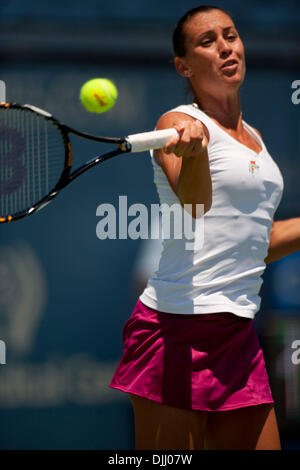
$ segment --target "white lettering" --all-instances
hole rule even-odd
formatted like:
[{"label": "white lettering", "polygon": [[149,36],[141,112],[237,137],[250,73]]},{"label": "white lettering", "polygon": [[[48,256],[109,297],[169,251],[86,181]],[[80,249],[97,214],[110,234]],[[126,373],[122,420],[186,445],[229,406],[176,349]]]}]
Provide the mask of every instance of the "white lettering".
[{"label": "white lettering", "polygon": [[[127,196],[119,196],[119,215],[118,213],[119,226],[118,239],[125,239],[130,238],[134,240],[139,238],[144,239],[163,239],[186,239],[191,241],[185,244],[185,249],[195,251],[201,249],[204,243],[204,204],[197,204],[196,211],[196,217],[192,218],[191,211],[192,205],[187,204],[182,207],[178,202],[171,205],[165,204],[152,204],[150,214],[151,229],[149,234],[148,208],[143,204],[135,203],[128,208],[127,203]],[[116,220],[117,220],[116,210],[112,204],[105,203],[98,206],[95,214],[103,218],[97,223],[96,230],[96,235],[101,240],[117,238]],[[135,218],[128,224],[128,216],[134,216]],[[157,224],[158,219],[161,219],[161,224]]]},{"label": "white lettering", "polygon": [[[130,206],[128,213],[129,216],[135,216],[139,211],[139,215],[134,220],[130,222],[128,229],[128,234],[131,239],[135,240],[139,238],[144,239],[148,239],[148,211],[146,206],[142,204],[134,204]],[[140,231],[138,233],[137,229],[138,225],[140,227]]]},{"label": "white lettering", "polygon": [[119,196],[119,239],[127,239],[128,234],[127,233],[127,196]]},{"label": "white lettering", "polygon": [[299,365],[300,363],[300,340],[294,340],[291,346],[292,349],[296,349],[297,350],[293,352],[291,359],[293,364],[295,365]]},{"label": "white lettering", "polygon": [[[96,230],[97,237],[101,240],[103,240],[107,238],[112,239],[116,239],[116,210],[112,204],[102,204],[97,207],[96,214],[98,216],[103,216],[106,214],[108,215],[97,223]],[[107,230],[104,229],[107,225]]]},{"label": "white lettering", "polygon": [[300,80],[294,80],[292,83],[291,87],[294,89],[296,89],[297,90],[293,92],[291,98],[293,104],[298,105],[300,102]]},{"label": "white lettering", "polygon": [[1,365],[5,365],[6,363],[6,345],[4,341],[0,340],[0,363]]}]

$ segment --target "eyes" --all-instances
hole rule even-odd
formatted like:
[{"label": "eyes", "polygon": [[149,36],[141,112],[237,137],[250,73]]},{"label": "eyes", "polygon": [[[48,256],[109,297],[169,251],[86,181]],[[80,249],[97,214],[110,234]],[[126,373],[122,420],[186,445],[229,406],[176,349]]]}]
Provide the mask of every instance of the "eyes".
[{"label": "eyes", "polygon": [[[200,41],[200,45],[204,47],[208,47],[218,38],[214,37],[210,37],[212,38],[207,38],[203,39]],[[224,39],[230,42],[234,42],[238,37],[238,35],[233,33],[227,35]]]}]

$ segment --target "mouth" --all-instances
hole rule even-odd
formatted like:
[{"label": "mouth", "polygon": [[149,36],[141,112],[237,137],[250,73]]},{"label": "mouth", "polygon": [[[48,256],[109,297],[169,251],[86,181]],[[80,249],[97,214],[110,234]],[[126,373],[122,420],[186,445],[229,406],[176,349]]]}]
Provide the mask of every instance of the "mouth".
[{"label": "mouth", "polygon": [[222,70],[232,70],[238,65],[238,61],[234,59],[230,60],[229,60],[224,63],[221,67]]}]

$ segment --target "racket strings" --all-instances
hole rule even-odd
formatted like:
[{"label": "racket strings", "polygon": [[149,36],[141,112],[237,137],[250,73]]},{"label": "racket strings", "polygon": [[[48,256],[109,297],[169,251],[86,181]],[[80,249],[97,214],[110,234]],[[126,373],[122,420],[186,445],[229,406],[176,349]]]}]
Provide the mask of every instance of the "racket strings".
[{"label": "racket strings", "polygon": [[55,186],[60,177],[65,165],[65,144],[62,134],[52,121],[26,110],[8,108],[0,110],[0,216],[4,217],[21,212],[33,206],[50,192]]}]

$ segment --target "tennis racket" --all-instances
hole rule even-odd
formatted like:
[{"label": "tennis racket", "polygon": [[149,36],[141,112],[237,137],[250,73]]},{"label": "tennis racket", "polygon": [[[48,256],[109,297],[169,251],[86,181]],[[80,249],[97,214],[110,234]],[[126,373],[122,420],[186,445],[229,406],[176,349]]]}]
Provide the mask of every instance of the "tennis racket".
[{"label": "tennis racket", "polygon": [[[32,105],[20,105],[13,103],[0,103],[0,223],[10,222],[32,214],[46,206],[50,202],[67,186],[74,180],[89,169],[115,156],[132,152],[141,152],[152,149],[162,148],[172,136],[177,135],[177,130],[169,129],[131,135],[123,138],[97,136],[78,131],[60,122],[47,112]],[[114,144],[114,149],[87,162],[72,172],[72,150],[70,134],[74,134],[83,138],[104,143]]]}]

